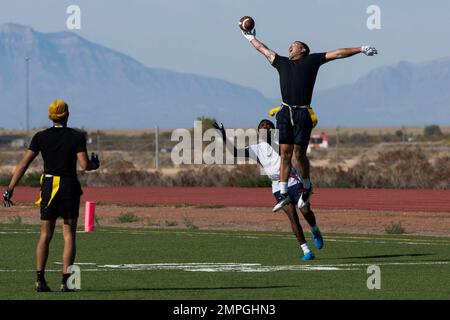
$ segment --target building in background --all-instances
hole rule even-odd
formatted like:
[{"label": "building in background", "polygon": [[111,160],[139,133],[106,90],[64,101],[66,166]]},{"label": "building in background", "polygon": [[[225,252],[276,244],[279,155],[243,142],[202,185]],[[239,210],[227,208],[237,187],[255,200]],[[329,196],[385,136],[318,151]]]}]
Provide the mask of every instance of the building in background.
[{"label": "building in background", "polygon": [[319,135],[312,135],[310,139],[307,151],[307,153],[310,153],[312,149],[317,149],[328,148],[328,136],[323,132]]}]

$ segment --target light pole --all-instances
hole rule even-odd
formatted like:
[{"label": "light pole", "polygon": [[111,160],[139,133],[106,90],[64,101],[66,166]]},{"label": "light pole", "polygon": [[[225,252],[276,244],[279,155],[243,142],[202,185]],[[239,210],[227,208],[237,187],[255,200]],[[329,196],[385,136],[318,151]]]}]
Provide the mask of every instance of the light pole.
[{"label": "light pole", "polygon": [[29,57],[25,57],[26,77],[26,103],[26,134],[27,144],[29,143],[30,135],[30,115],[29,96],[29,62],[30,58]]},{"label": "light pole", "polygon": [[339,166],[339,156],[338,154],[339,150],[338,152],[339,146],[339,132],[340,126],[337,126],[336,129],[336,152],[335,156],[336,156],[335,162],[337,167]]},{"label": "light pole", "polygon": [[160,164],[159,161],[159,154],[160,150],[159,145],[159,128],[157,125],[155,128],[155,167],[156,171],[159,171]]}]

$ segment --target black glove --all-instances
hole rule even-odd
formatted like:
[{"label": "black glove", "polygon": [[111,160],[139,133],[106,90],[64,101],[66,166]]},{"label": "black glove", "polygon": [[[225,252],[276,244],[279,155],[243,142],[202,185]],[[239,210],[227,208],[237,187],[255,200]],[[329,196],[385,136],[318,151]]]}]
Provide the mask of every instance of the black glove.
[{"label": "black glove", "polygon": [[213,127],[221,132],[221,133],[224,140],[226,136],[225,129],[222,123],[220,125],[216,122],[214,122]]},{"label": "black glove", "polygon": [[7,188],[5,192],[3,194],[4,203],[3,203],[5,207],[9,207],[15,204],[11,201],[11,199],[13,195],[13,189]]},{"label": "black glove", "polygon": [[100,162],[97,154],[96,154],[92,152],[90,161],[96,165],[96,168],[94,169],[98,169],[100,166]]}]

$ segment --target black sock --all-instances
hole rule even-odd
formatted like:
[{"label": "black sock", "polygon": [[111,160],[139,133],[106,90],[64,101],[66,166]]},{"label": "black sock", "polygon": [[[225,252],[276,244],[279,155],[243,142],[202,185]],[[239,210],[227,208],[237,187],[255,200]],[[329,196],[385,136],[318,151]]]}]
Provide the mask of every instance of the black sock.
[{"label": "black sock", "polygon": [[67,285],[67,281],[71,274],[69,273],[63,273],[62,278],[62,283],[63,285]]},{"label": "black sock", "polygon": [[37,273],[37,281],[40,282],[45,282],[45,271],[39,271],[35,272]]}]

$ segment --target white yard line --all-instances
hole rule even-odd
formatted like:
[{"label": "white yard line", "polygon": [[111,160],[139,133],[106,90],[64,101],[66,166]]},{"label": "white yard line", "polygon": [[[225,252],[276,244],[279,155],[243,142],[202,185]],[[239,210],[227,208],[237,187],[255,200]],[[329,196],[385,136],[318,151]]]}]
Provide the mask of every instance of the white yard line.
[{"label": "white yard line", "polygon": [[0,231],[0,235],[3,234],[7,234],[5,235],[12,234],[38,234],[41,232],[35,231]]},{"label": "white yard line", "polygon": [[[390,243],[414,245],[437,245],[450,246],[450,240],[445,240],[437,238],[436,240],[432,239],[422,239],[400,238],[373,237],[367,236],[343,236],[341,237],[332,235],[329,237],[324,236],[325,241],[357,243],[376,243],[383,244]],[[212,235],[219,236],[242,238],[249,238],[253,239],[266,238],[270,238],[274,237],[286,240],[291,240],[295,238],[293,236],[282,234],[267,234],[243,233],[237,234],[213,232],[202,232],[194,233],[187,231],[176,231],[154,230],[150,230],[146,231],[134,231],[131,233],[136,235],[140,234],[143,235],[151,233],[159,233],[161,232],[175,234],[180,234],[192,236]],[[100,231],[106,233],[131,234],[128,230],[119,230],[117,231]]]},{"label": "white yard line", "polygon": [[[323,240],[332,242],[355,243],[364,243],[371,244],[375,243],[380,244],[389,244],[422,245],[445,246],[450,246],[450,240],[438,239],[424,239],[402,238],[373,237],[367,236],[332,236],[328,237],[325,235]],[[269,234],[241,233],[234,234],[230,233],[210,232],[197,232],[193,233],[188,231],[176,231],[154,230],[145,230],[141,231],[137,230],[120,230],[114,231],[102,230],[98,233],[116,234],[145,235],[159,233],[167,233],[190,236],[198,236],[209,235],[229,237],[253,239],[270,238],[274,237],[285,240],[293,240],[294,236],[283,234]],[[39,234],[39,231],[0,231],[0,235],[17,234]],[[85,231],[78,231],[79,234],[85,234]],[[55,230],[58,235],[62,231]]]},{"label": "white yard line", "polygon": [[[426,261],[422,262],[384,262],[362,263],[351,263],[329,264],[316,265],[312,264],[286,265],[265,266],[258,263],[166,263],[144,264],[109,264],[101,265],[94,263],[76,263],[79,265],[96,266],[96,268],[81,269],[82,272],[120,271],[145,271],[168,270],[180,270],[190,272],[230,272],[253,273],[268,272],[291,271],[348,271],[361,270],[370,265],[387,266],[407,266],[430,265],[449,265],[450,261]],[[5,273],[24,272],[34,272],[34,270],[29,270],[5,269],[0,271]],[[54,270],[50,269],[45,271],[52,272],[61,272],[61,270]],[[54,263],[59,265],[62,263],[56,262]]]},{"label": "white yard line", "polygon": [[[76,265],[92,265],[96,266],[97,265],[96,263],[86,262],[77,262]],[[54,264],[61,265],[63,264],[60,262],[54,262]]]}]

